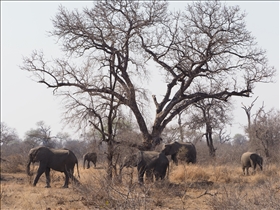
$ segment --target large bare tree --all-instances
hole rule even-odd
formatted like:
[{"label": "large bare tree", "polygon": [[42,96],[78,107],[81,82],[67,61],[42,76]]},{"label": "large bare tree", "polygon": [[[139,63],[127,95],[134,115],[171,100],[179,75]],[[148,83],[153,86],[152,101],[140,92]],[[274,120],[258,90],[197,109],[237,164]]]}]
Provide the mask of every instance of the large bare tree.
[{"label": "large bare tree", "polygon": [[[133,112],[143,137],[143,149],[151,149],[159,142],[160,136],[165,127],[183,110],[202,99],[209,98],[226,101],[232,96],[242,96],[249,97],[256,82],[269,82],[276,70],[268,65],[265,51],[258,48],[254,38],[246,28],[245,17],[238,6],[230,7],[216,1],[190,3],[190,5],[180,12],[169,12],[167,2],[156,0],[151,1],[120,0],[116,1],[96,1],[92,8],[85,8],[81,13],[77,10],[69,11],[61,6],[53,22],[54,30],[50,33],[61,41],[66,58],[49,61],[45,58],[43,53],[35,51],[30,57],[25,57],[22,69],[32,72],[38,82],[42,83],[55,90],[55,93],[73,96],[80,96],[79,101],[91,96],[100,96],[105,103],[113,100],[127,107]],[[167,85],[163,98],[154,95],[153,100],[156,107],[155,117],[151,129],[147,127],[148,123],[144,117],[142,105],[146,95],[139,82],[148,76],[149,71],[157,71],[161,75],[165,75]],[[110,88],[110,74],[116,82],[114,89]],[[203,86],[203,91],[197,91],[197,86]],[[225,87],[221,90],[213,87],[217,86]]]}]

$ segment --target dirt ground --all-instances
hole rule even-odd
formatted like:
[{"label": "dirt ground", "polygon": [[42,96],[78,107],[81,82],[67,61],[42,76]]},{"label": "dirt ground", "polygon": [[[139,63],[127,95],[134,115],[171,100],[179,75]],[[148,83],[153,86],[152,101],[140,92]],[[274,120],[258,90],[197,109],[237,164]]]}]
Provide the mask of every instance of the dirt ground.
[{"label": "dirt ground", "polygon": [[[36,209],[84,209],[84,206],[81,201],[81,197],[70,188],[66,189],[61,188],[63,181],[60,183],[52,183],[52,188],[44,188],[44,176],[42,176],[37,186],[33,187],[29,182],[29,179],[26,174],[22,173],[18,173],[16,174],[2,174],[1,187],[1,209]],[[65,204],[70,204],[69,207],[71,208],[64,208]],[[70,207],[72,204],[74,208]]]}]

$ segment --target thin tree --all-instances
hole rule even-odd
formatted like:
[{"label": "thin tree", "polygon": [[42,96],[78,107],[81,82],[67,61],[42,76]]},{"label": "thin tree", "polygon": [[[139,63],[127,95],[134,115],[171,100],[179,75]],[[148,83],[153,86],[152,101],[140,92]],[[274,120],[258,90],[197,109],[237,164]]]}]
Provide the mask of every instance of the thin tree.
[{"label": "thin tree", "polygon": [[12,144],[13,143],[19,141],[19,138],[17,133],[15,129],[8,126],[5,122],[1,122],[0,127],[0,144],[1,146],[6,145]]},{"label": "thin tree", "polygon": [[46,125],[44,121],[40,121],[36,123],[37,128],[35,129],[31,129],[25,133],[25,136],[24,141],[29,143],[31,147],[33,147],[41,145],[54,148],[55,146],[55,139],[54,141],[55,136],[51,136],[51,127],[47,125]]},{"label": "thin tree", "polygon": [[[113,163],[113,160],[115,148],[116,141],[115,140],[118,124],[120,118],[119,111],[120,113],[119,107],[121,104],[117,101],[115,99],[114,95],[96,94],[91,94],[89,97],[88,105],[84,104],[82,98],[75,98],[70,95],[66,98],[67,100],[67,112],[70,117],[68,117],[68,120],[73,123],[82,123],[79,121],[84,121],[90,125],[91,125],[94,130],[99,133],[100,137],[100,143],[105,142],[107,146],[106,156],[107,160],[107,176],[108,180],[112,180],[113,174],[113,169],[117,169]],[[109,80],[110,88],[113,92],[116,87],[116,81],[114,77],[110,73]],[[114,72],[114,66],[110,66],[111,70],[110,72]],[[110,97],[110,100],[102,100],[107,97]]]},{"label": "thin tree", "polygon": [[198,102],[194,104],[193,109],[190,113],[189,127],[193,129],[197,129],[204,128],[205,130],[204,134],[203,134],[206,138],[207,145],[209,150],[209,154],[211,157],[215,157],[215,152],[217,148],[214,147],[213,140],[213,133],[216,131],[221,143],[228,141],[228,137],[224,134],[224,127],[231,122],[232,118],[230,117],[232,112],[230,104],[223,101],[218,100],[214,99],[206,99]]},{"label": "thin tree", "polygon": [[255,150],[253,149],[256,144],[254,141],[254,137],[253,132],[251,128],[251,109],[253,108],[254,104],[258,98],[257,96],[249,106],[245,106],[242,102],[242,110],[243,108],[245,112],[247,117],[248,124],[247,128],[247,132],[249,137],[249,148],[247,149],[251,150]]},{"label": "thin tree", "polygon": [[[22,69],[32,72],[38,81],[57,92],[66,92],[70,95],[100,95],[106,104],[111,102],[112,98],[130,109],[133,113],[143,137],[143,149],[151,149],[160,142],[160,136],[166,126],[182,111],[191,105],[201,100],[209,98],[226,101],[233,96],[240,96],[249,97],[256,82],[269,82],[274,75],[275,69],[269,66],[265,51],[258,48],[254,38],[246,28],[245,15],[238,6],[230,7],[217,1],[191,3],[181,12],[168,12],[168,3],[160,0],[146,1],[125,0],[123,1],[99,1],[95,3],[92,9],[86,8],[81,12],[77,10],[69,11],[61,6],[56,16],[53,20],[54,30],[50,33],[61,40],[67,59],[54,59],[52,65],[45,59],[44,54],[36,51],[29,57],[24,57]],[[143,113],[145,109],[143,100],[147,99],[145,90],[140,87],[139,81],[148,76],[149,70],[158,71],[159,74],[164,75],[167,83],[165,93],[162,99],[154,95],[153,100],[156,107],[155,119],[150,130]],[[117,86],[114,90],[110,88],[109,75],[113,76]],[[217,81],[225,89],[213,89],[208,86],[217,87]],[[205,87],[201,93],[195,87],[201,84]],[[117,70],[113,72],[107,66],[113,66]]]},{"label": "thin tree", "polygon": [[279,111],[273,110],[273,109],[267,112],[265,109],[264,105],[257,110],[251,129],[253,135],[255,136],[255,148],[260,150],[264,152],[265,157],[272,157],[272,151],[277,152],[273,154],[273,155],[277,157],[279,152],[280,146],[280,142],[279,138],[280,134],[280,118]]}]

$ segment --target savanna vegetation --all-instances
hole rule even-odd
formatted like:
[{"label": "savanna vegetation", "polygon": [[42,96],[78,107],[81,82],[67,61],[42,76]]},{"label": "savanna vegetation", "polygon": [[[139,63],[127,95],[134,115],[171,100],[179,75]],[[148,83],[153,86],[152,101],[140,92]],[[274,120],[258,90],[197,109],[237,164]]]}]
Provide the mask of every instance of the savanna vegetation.
[{"label": "savanna vegetation", "polygon": [[[113,180],[109,181],[106,177],[106,161],[99,160],[96,168],[82,169],[82,159],[80,159],[79,169],[80,173],[80,185],[74,185],[72,182],[67,190],[61,188],[64,182],[64,176],[62,173],[51,171],[51,188],[45,188],[45,175],[41,177],[36,187],[31,186],[33,177],[28,177],[25,172],[25,166],[24,161],[28,158],[23,155],[19,158],[15,156],[11,156],[1,160],[1,209],[272,209],[278,209],[280,202],[279,162],[271,162],[265,157],[263,172],[258,167],[255,175],[244,176],[241,168],[240,159],[240,154],[246,149],[237,145],[221,144],[217,150],[217,155],[215,160],[209,159],[205,142],[197,144],[198,156],[198,163],[187,165],[181,162],[177,166],[171,163],[169,175],[165,180],[152,183],[146,181],[144,185],[139,185],[137,181],[137,169],[126,168],[122,170],[121,181],[119,176],[114,176]],[[32,169],[35,172],[37,165]],[[75,170],[75,174],[77,177],[77,171]]]},{"label": "savanna vegetation", "polygon": [[[264,159],[263,172],[258,167],[255,174],[248,176],[244,176],[241,168],[240,157],[242,153],[248,150],[249,144],[247,137],[239,134],[229,141],[220,141],[219,136],[214,135],[214,144],[216,148],[216,154],[215,158],[209,156],[207,142],[203,139],[195,142],[197,150],[197,163],[188,165],[181,161],[177,167],[171,160],[168,177],[162,181],[152,183],[147,181],[143,186],[138,184],[136,168],[124,168],[121,172],[116,169],[112,179],[108,179],[106,170],[108,166],[106,159],[106,145],[98,145],[91,137],[91,141],[80,141],[70,140],[66,141],[60,140],[55,142],[56,138],[50,138],[50,143],[56,147],[62,147],[66,145],[74,151],[79,160],[80,184],[76,185],[71,182],[69,189],[61,189],[64,182],[64,174],[51,170],[51,188],[45,188],[45,175],[41,177],[36,187],[32,186],[33,177],[27,176],[26,172],[27,154],[30,148],[44,143],[31,141],[27,135],[31,133],[26,131],[26,137],[23,141],[18,139],[15,131],[2,122],[1,127],[6,129],[1,132],[3,142],[1,148],[1,209],[8,209],[278,209],[280,201],[279,146],[279,140],[274,142],[273,146],[269,151],[270,156],[266,157],[264,152],[260,151]],[[91,149],[98,153],[97,168],[83,169],[82,153]],[[132,153],[134,148],[119,146],[116,150],[113,163],[114,168],[118,169],[123,154]],[[274,123],[270,131],[277,130],[273,135],[280,131],[273,126],[279,126],[279,113],[278,116],[268,115],[266,124]],[[172,129],[175,137],[179,138],[182,130],[177,127]],[[34,173],[38,165],[37,163],[32,169]],[[39,121],[38,125],[49,127]],[[183,130],[184,135],[188,135],[188,130]],[[124,137],[127,141],[131,136]],[[77,170],[73,175],[77,176]]]},{"label": "savanna vegetation", "polygon": [[[24,57],[21,69],[30,72],[34,80],[52,89],[55,96],[62,98],[65,106],[64,122],[71,124],[84,132],[80,139],[73,139],[66,133],[51,134],[51,128],[42,121],[37,123],[36,128],[26,131],[25,139],[19,139],[15,130],[1,121],[1,208],[6,209],[215,209],[279,209],[280,197],[279,165],[280,135],[280,117],[279,110],[266,110],[264,106],[259,108],[256,113],[251,113],[254,100],[250,106],[242,105],[248,117],[248,126],[244,127],[245,135],[237,134],[232,138],[224,129],[231,123],[232,109],[232,97],[250,97],[258,82],[272,82],[276,71],[274,67],[269,66],[265,51],[258,47],[254,37],[246,28],[245,15],[238,6],[228,6],[218,1],[194,2],[179,12],[168,10],[168,2],[162,1],[102,1],[94,2],[93,8],[86,8],[82,11],[69,11],[61,5],[52,21],[54,28],[49,34],[58,39],[65,54],[63,58],[47,59],[43,52],[34,51],[29,57]],[[167,178],[157,182],[146,182],[143,186],[137,183],[136,169],[126,168],[118,170],[125,156],[139,150],[152,150],[161,151],[162,144],[176,140],[193,142],[197,150],[197,163],[187,165],[182,162],[176,167],[170,160],[170,170]],[[78,185],[72,183],[69,189],[62,189],[63,175],[55,171],[51,172],[51,189],[44,189],[44,175],[35,188],[31,186],[32,178],[24,174],[29,149],[42,145],[54,148],[66,148],[72,150],[80,161],[79,165],[81,177]],[[240,163],[241,154],[249,150],[254,150],[264,158],[264,170],[249,176],[243,175]],[[145,85],[150,76],[149,71],[155,71],[161,81],[166,84],[163,96],[152,95]],[[87,152],[97,152],[97,168],[82,169],[82,156]],[[151,118],[147,113],[152,105],[156,108]]]}]

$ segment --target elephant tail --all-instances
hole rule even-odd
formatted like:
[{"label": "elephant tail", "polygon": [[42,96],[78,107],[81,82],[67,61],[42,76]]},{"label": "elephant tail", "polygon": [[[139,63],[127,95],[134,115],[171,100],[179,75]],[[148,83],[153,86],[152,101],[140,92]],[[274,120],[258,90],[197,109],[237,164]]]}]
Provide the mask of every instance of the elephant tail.
[{"label": "elephant tail", "polygon": [[85,154],[83,157],[83,169],[85,169],[86,156]]},{"label": "elephant tail", "polygon": [[79,170],[78,165],[78,161],[75,163],[77,164],[77,168],[78,178],[80,178]]},{"label": "elephant tail", "polygon": [[168,180],[169,178],[169,164],[168,162],[167,169],[167,173],[166,176]]}]

